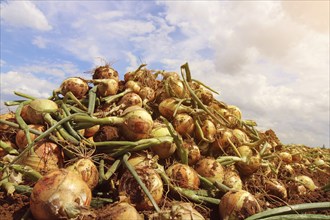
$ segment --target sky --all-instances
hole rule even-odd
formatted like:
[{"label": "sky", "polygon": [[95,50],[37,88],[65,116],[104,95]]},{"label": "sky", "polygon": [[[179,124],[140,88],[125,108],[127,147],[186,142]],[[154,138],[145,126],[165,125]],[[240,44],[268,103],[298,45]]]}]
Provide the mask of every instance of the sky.
[{"label": "sky", "polygon": [[91,78],[91,70],[100,65],[110,64],[119,72],[121,80],[126,72],[134,70],[142,63],[147,63],[150,69],[180,72],[180,66],[188,61],[193,78],[201,81],[219,93],[215,98],[240,108],[244,119],[251,119],[258,123],[257,129],[261,131],[273,129],[283,144],[303,144],[314,147],[321,146],[329,147],[330,120],[329,99],[329,1],[69,1],[5,1],[1,0],[1,57],[0,61],[1,99],[1,114],[8,110],[3,101],[19,99],[12,91],[18,91],[40,98],[47,97],[57,88],[65,78],[73,76]]}]

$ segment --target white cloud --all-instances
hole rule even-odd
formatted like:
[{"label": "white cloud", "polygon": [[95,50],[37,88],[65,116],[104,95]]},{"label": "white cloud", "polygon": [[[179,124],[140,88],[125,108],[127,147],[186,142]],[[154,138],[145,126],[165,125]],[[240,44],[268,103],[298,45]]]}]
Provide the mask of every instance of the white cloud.
[{"label": "white cloud", "polygon": [[52,26],[48,23],[47,19],[43,13],[43,12],[38,9],[31,1],[10,1],[6,2],[1,2],[1,19],[5,24],[16,27],[26,27],[42,31],[47,31],[52,29]]},{"label": "white cloud", "polygon": [[37,36],[33,39],[32,44],[33,44],[40,48],[42,48],[42,49],[46,48],[46,47],[49,42],[50,41],[45,38],[41,36]]}]

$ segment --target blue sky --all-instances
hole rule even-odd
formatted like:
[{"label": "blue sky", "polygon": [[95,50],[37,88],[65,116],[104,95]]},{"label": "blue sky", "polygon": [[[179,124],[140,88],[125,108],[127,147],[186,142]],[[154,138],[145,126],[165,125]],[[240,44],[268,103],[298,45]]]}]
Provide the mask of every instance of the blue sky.
[{"label": "blue sky", "polygon": [[200,80],[221,93],[217,99],[236,105],[242,110],[244,119],[252,119],[256,121],[260,130],[273,129],[284,143],[300,143],[313,146],[329,145],[329,1],[323,1],[191,1],[17,1],[1,1],[1,113],[6,111],[3,101],[16,99],[12,91],[21,91],[39,97],[47,97],[66,77],[73,76],[90,77],[88,71],[107,62],[117,69],[121,78],[126,72],[137,68],[141,62],[146,62],[151,69],[164,69],[178,72],[183,63],[188,62],[194,78]]}]

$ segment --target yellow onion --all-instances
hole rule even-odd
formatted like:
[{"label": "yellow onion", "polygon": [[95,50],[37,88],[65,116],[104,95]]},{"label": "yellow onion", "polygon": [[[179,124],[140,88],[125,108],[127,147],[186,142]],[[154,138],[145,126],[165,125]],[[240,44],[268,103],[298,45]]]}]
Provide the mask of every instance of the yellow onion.
[{"label": "yellow onion", "polygon": [[250,193],[246,191],[242,190],[234,190],[227,192],[221,199],[219,206],[219,213],[222,219],[225,220],[242,220],[248,217],[261,211],[260,205],[258,203],[254,196]]},{"label": "yellow onion", "polygon": [[229,105],[227,106],[227,110],[228,110],[230,114],[234,115],[237,119],[241,120],[242,119],[242,115],[241,111],[237,106],[233,105]]},{"label": "yellow onion", "polygon": [[94,84],[97,86],[97,90],[96,92],[99,97],[104,97],[113,95],[117,94],[119,87],[118,81],[117,81],[113,79],[100,79],[96,80],[93,80]]},{"label": "yellow onion", "polygon": [[83,180],[84,181],[85,181],[90,189],[94,189],[98,183],[99,178],[99,174],[98,169],[94,163],[91,159],[83,158],[82,158],[78,160],[73,164],[66,168],[68,170],[76,172],[79,176],[80,175]]},{"label": "yellow onion", "polygon": [[287,190],[284,185],[283,183],[282,183],[278,180],[275,179],[265,180],[265,185],[266,191],[270,194],[280,198],[281,199],[286,199],[287,197]]},{"label": "yellow onion", "polygon": [[48,141],[40,141],[33,146],[34,151],[30,151],[24,154],[20,161],[21,164],[26,165],[31,167],[37,171],[43,173],[47,173],[49,172],[60,168],[63,167],[63,155],[62,151],[59,146],[55,143]]},{"label": "yellow onion", "polygon": [[139,83],[132,80],[130,80],[126,82],[125,85],[126,89],[128,89],[132,91],[133,92],[138,94],[141,89],[141,87]]},{"label": "yellow onion", "polygon": [[[155,145],[154,144],[151,148],[154,153],[160,157],[158,158],[164,159],[170,157],[176,150],[176,144],[173,142],[163,142],[163,143]],[[161,125],[152,129],[151,133],[151,137],[157,138],[160,137],[171,136],[171,134],[168,129],[166,125],[163,126]]]},{"label": "yellow onion", "polygon": [[30,199],[30,209],[33,216],[36,220],[46,220],[69,219],[81,219],[87,214],[86,211],[89,207],[92,197],[91,190],[77,173],[63,169],[59,169],[48,174],[39,179],[33,188]]},{"label": "yellow onion", "polygon": [[141,152],[133,154],[129,157],[128,161],[130,164],[131,165],[136,168],[139,167],[141,168],[146,167],[153,167],[155,166],[157,162],[157,158],[155,157],[153,157],[153,155],[146,152]]},{"label": "yellow onion", "polygon": [[[26,147],[28,143],[26,135],[24,131],[25,130],[20,130],[16,133],[15,140],[16,144],[21,150],[25,148]],[[31,129],[34,129],[42,132],[43,131],[45,130],[45,127],[46,126],[42,125],[31,124],[27,126]],[[29,134],[30,136],[31,141],[35,140],[35,139],[39,136],[30,132]]]},{"label": "yellow onion", "polygon": [[296,176],[294,179],[296,182],[301,184],[311,191],[313,191],[318,188],[315,184],[313,180],[309,177],[305,175],[298,175],[300,176]]},{"label": "yellow onion", "polygon": [[232,131],[233,135],[236,139],[238,147],[239,146],[240,146],[246,143],[249,143],[250,141],[250,140],[247,134],[246,133],[239,129],[233,129]]},{"label": "yellow onion", "polygon": [[236,167],[240,174],[245,176],[250,175],[257,171],[261,166],[261,158],[258,152],[254,149],[253,150],[249,147],[245,145],[244,145],[237,148],[242,157],[243,161],[238,162],[236,163]]},{"label": "yellow onion", "polygon": [[89,89],[89,87],[87,83],[84,79],[77,77],[72,77],[65,79],[62,83],[60,87],[60,91],[63,96],[64,96],[69,92],[71,92],[76,98],[80,99],[84,97],[87,93]]},{"label": "yellow onion", "polygon": [[123,96],[118,103],[118,105],[122,105],[124,110],[125,108],[132,106],[137,106],[142,107],[142,100],[140,96],[136,93],[133,92],[129,93],[128,93]]},{"label": "yellow onion", "polygon": [[198,173],[191,167],[185,164],[177,163],[175,163],[166,169],[166,173],[171,180],[173,184],[183,188],[194,189],[198,189],[200,185],[200,181],[198,175]]},{"label": "yellow onion", "polygon": [[203,158],[196,163],[194,167],[198,174],[207,179],[211,182],[213,183],[218,182],[218,183],[222,183],[224,179],[224,170],[221,164],[213,158]]},{"label": "yellow onion", "polygon": [[[203,121],[201,127],[201,131],[203,134],[204,138],[208,140],[209,142],[213,142],[215,141],[215,137],[217,130],[216,132],[216,128],[214,124],[211,120],[206,119],[206,120]],[[195,130],[196,136],[195,136],[198,141],[202,141],[203,140],[201,135],[199,131],[198,131],[196,127]]]},{"label": "yellow onion", "polygon": [[188,114],[186,113],[180,113],[175,116],[172,122],[172,124],[174,128],[178,133],[184,137],[191,137],[195,129],[195,126],[193,118]]},{"label": "yellow onion", "polygon": [[94,125],[94,126],[87,128],[84,129],[84,133],[83,135],[88,138],[93,136],[99,131],[100,127],[100,125]]},{"label": "yellow onion", "polygon": [[170,97],[172,98],[167,98],[165,99],[159,104],[158,109],[162,116],[163,116],[168,119],[172,119],[174,115],[175,110],[177,114],[182,113],[188,113],[192,112],[192,109],[186,106],[182,105],[178,106],[178,101],[174,98]]},{"label": "yellow onion", "polygon": [[208,90],[202,86],[199,86],[197,90],[195,90],[195,93],[199,99],[204,103],[202,104],[208,105],[212,102],[213,98],[213,94]]},{"label": "yellow onion", "polygon": [[[7,112],[9,113],[2,114],[0,115],[0,119],[12,122],[15,122],[16,120],[15,113],[11,112]],[[11,126],[1,123],[0,124],[0,130],[5,131],[9,129],[10,127]]]},{"label": "yellow onion", "polygon": [[[190,139],[187,139],[183,141],[183,145],[182,147],[186,149],[188,152],[188,163],[189,165],[193,165],[197,163],[201,157],[201,153],[199,148],[193,140],[194,139],[188,140]],[[177,150],[178,154],[180,153]]]},{"label": "yellow onion", "polygon": [[176,77],[170,76],[168,78],[167,76],[165,83],[169,92],[171,96],[171,97],[184,98],[189,94],[186,89],[182,81]]},{"label": "yellow onion", "polygon": [[217,130],[214,141],[210,144],[210,149],[216,154],[220,154],[230,147],[230,141],[229,143],[228,138],[235,146],[237,143],[236,138],[233,134],[233,131],[234,130],[226,128],[228,129]]},{"label": "yellow onion", "polygon": [[155,93],[154,89],[151,88],[147,86],[144,87],[140,89],[142,90],[138,91],[140,92],[138,93],[142,100],[148,101],[149,102],[154,100],[155,98]]},{"label": "yellow onion", "polygon": [[92,77],[94,78],[92,79],[113,79],[117,81],[117,82],[119,81],[118,72],[114,69],[108,65],[104,65],[106,66],[100,66],[95,69]]},{"label": "yellow onion", "polygon": [[285,163],[289,163],[288,164],[292,162],[292,155],[290,153],[286,152],[280,152],[279,155],[279,157],[281,160],[282,161]]},{"label": "yellow onion", "polygon": [[223,184],[234,190],[242,190],[243,186],[242,180],[237,172],[238,171],[227,169],[224,174],[224,179]]},{"label": "yellow onion", "polygon": [[170,210],[161,211],[159,220],[170,220],[174,219],[183,220],[203,220],[205,219],[202,214],[197,211],[193,206],[192,204],[187,202],[183,202],[175,201],[176,202],[172,202],[171,205]]},{"label": "yellow onion", "polygon": [[130,204],[126,202],[121,202],[113,204],[112,204],[105,207],[99,215],[98,218],[104,220],[144,220],[143,214],[139,214],[135,207]]},{"label": "yellow onion", "polygon": [[27,117],[29,121],[35,124],[43,124],[44,122],[43,115],[46,113],[53,113],[57,111],[59,109],[58,108],[57,104],[53,101],[46,99],[35,99],[29,103],[27,110]]},{"label": "yellow onion", "polygon": [[[125,196],[129,199],[130,203],[134,204],[137,210],[151,210],[154,208],[151,202],[142,189],[136,180],[128,170],[124,172],[124,173],[120,179],[119,184],[119,189],[118,187],[120,193]],[[157,204],[160,204],[163,194],[163,183],[160,176],[158,174],[153,168],[145,167],[135,167],[136,172],[149,191],[152,196]]]}]

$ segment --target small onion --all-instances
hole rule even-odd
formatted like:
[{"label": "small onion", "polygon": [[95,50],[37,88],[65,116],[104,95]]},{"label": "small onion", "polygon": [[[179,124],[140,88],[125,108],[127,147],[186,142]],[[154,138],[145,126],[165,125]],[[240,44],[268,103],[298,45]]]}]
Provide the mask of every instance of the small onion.
[{"label": "small onion", "polygon": [[93,75],[93,79],[113,79],[117,81],[117,82],[119,81],[118,72],[114,69],[108,65],[104,65],[106,66],[100,66],[95,69]]},{"label": "small onion", "polygon": [[60,91],[63,96],[65,96],[68,92],[72,92],[73,95],[78,99],[80,99],[84,97],[88,91],[89,89],[87,82],[83,79],[78,77],[72,77],[65,79],[62,83],[60,87]]},{"label": "small onion", "polygon": [[215,182],[222,183],[224,179],[224,170],[221,164],[213,158],[203,158],[196,163],[195,167],[194,167],[198,174],[204,177],[210,181],[210,182],[215,183]]},{"label": "small onion", "polygon": [[125,85],[126,89],[129,89],[133,92],[138,94],[141,89],[141,87],[138,82],[132,81],[134,80],[130,80],[126,82]]},{"label": "small onion", "polygon": [[[15,113],[11,112],[7,112],[9,113],[2,114],[0,115],[0,119],[12,122],[15,122],[16,120]],[[10,127],[11,126],[1,123],[0,124],[0,130],[5,131],[9,129]],[[23,108],[25,107],[24,105]]]},{"label": "small onion", "polygon": [[176,114],[183,113],[189,113],[193,110],[188,107],[183,105],[178,106],[178,101],[174,98],[166,98],[159,104],[158,109],[162,116],[163,116],[168,119],[172,119],[175,111],[178,113]]},{"label": "small onion", "polygon": [[166,173],[173,183],[173,184],[183,188],[194,189],[198,189],[200,185],[200,181],[198,175],[198,173],[191,167],[187,165],[179,163],[176,163],[171,165],[171,166],[167,168]]},{"label": "small onion", "polygon": [[87,128],[83,129],[85,130],[83,135],[88,138],[93,136],[99,131],[100,127],[100,125],[94,125],[94,126]]},{"label": "small onion", "polygon": [[[217,131],[216,130],[215,124],[210,120],[207,119],[203,121],[201,126],[201,130],[205,139],[206,139],[210,142],[214,142],[215,140],[215,136]],[[200,133],[195,127],[195,129],[196,137],[198,141],[202,141],[202,137]]]},{"label": "small onion", "polygon": [[[194,139],[188,140],[188,139],[183,141],[183,148],[187,149],[188,151],[188,163],[189,165],[193,165],[197,163],[201,157],[201,153],[199,148],[193,140]],[[180,152],[178,151],[177,151],[178,153]]]},{"label": "small onion", "polygon": [[119,105],[125,106],[123,108],[123,109],[127,109],[125,108],[132,106],[137,106],[142,107],[142,101],[141,97],[137,94],[133,92],[129,93],[128,93],[123,96],[120,100],[118,104]]},{"label": "small onion", "polygon": [[279,155],[279,157],[281,160],[282,161],[285,163],[289,163],[288,164],[292,162],[292,155],[290,153],[286,152],[280,152]]},{"label": "small onion", "polygon": [[[25,148],[26,147],[28,143],[26,134],[25,134],[24,130],[20,130],[16,133],[15,140],[16,144],[21,150]],[[31,124],[27,126],[31,129],[34,129],[42,132],[43,131],[45,130],[45,126],[43,125],[42,125]],[[39,136],[30,132],[29,134],[30,136],[31,141],[35,140],[35,139]]]},{"label": "small onion", "polygon": [[[128,170],[120,177],[119,186],[119,192],[124,195],[129,199],[131,203],[135,205],[137,210],[151,210],[154,208],[151,202],[142,189],[136,180],[131,174]],[[147,188],[157,204],[160,204],[163,194],[163,183],[160,176],[158,174],[154,169],[146,167],[136,167],[135,170],[138,175]]]},{"label": "small onion", "polygon": [[65,169],[72,171],[73,171],[80,175],[81,177],[87,184],[90,189],[94,189],[98,183],[99,175],[98,169],[94,163],[91,159],[83,158],[80,159],[70,166]]},{"label": "small onion", "polygon": [[233,190],[226,193],[221,199],[219,206],[219,213],[222,219],[225,220],[242,220],[261,211],[260,205],[258,203],[254,196],[250,193],[246,191],[242,190],[236,190],[238,191]]},{"label": "small onion", "polygon": [[192,117],[189,114],[185,113],[180,113],[175,116],[172,122],[172,124],[174,128],[178,133],[184,137],[191,137],[194,131],[195,127],[194,121]]},{"label": "small onion", "polygon": [[46,113],[53,113],[57,111],[59,109],[58,108],[57,104],[53,101],[46,99],[35,99],[29,103],[27,110],[27,117],[29,121],[34,123],[35,124],[43,124],[44,122],[43,115]]},{"label": "small onion", "polygon": [[151,88],[147,86],[143,87],[139,92],[140,93],[138,93],[142,100],[144,100],[149,101],[149,102],[154,100],[155,98],[155,93],[154,89]]},{"label": "small onion", "polygon": [[137,167],[141,168],[148,167],[152,167],[156,166],[157,160],[155,156],[154,158],[151,154],[147,153],[139,153],[141,152],[134,154],[128,159],[128,161],[133,167],[137,168]]},{"label": "small onion", "polygon": [[48,174],[39,179],[33,188],[30,199],[30,209],[33,216],[36,220],[75,219],[78,218],[82,219],[85,215],[91,201],[92,197],[91,191],[85,182],[81,179],[79,175],[74,172],[63,169],[59,169]]},{"label": "small onion", "polygon": [[279,181],[275,179],[265,180],[265,185],[266,191],[272,195],[279,197],[281,199],[286,199],[287,197],[287,190],[284,185],[284,184]]},{"label": "small onion", "polygon": [[249,143],[250,141],[250,140],[247,134],[246,133],[239,129],[233,129],[232,131],[233,135],[236,139],[237,141],[237,145],[240,146],[246,143]]},{"label": "small onion", "polygon": [[295,181],[301,184],[311,191],[313,191],[318,188],[315,184],[313,180],[309,177],[305,175],[299,175],[294,178]]},{"label": "small onion", "polygon": [[202,104],[208,105],[212,102],[213,98],[213,94],[208,90],[202,86],[198,86],[200,87],[196,90],[195,89],[195,93],[199,99],[204,103]]},{"label": "small onion", "polygon": [[119,87],[118,81],[117,81],[113,79],[98,79],[100,80],[95,80],[93,81],[96,86],[97,86],[97,90],[96,92],[99,97],[104,97],[113,95],[117,94]]},{"label": "small onion", "polygon": [[106,206],[103,211],[99,214],[98,218],[104,220],[143,220],[144,218],[142,214],[139,214],[135,207],[130,204],[126,202],[119,202],[121,203],[117,203]]},{"label": "small onion", "polygon": [[240,109],[236,106],[232,105],[228,105],[227,108],[228,111],[237,118],[240,119],[242,119],[242,114]]},{"label": "small onion", "polygon": [[256,152],[254,148],[253,151],[251,148],[245,145],[238,147],[238,150],[242,157],[242,158],[244,161],[236,163],[236,167],[240,174],[245,176],[250,175],[257,171],[261,166],[261,158],[258,152]]},{"label": "small onion", "polygon": [[117,140],[119,139],[118,128],[113,126],[107,125],[102,125],[96,133],[94,134],[93,139],[96,142],[112,141]]}]

